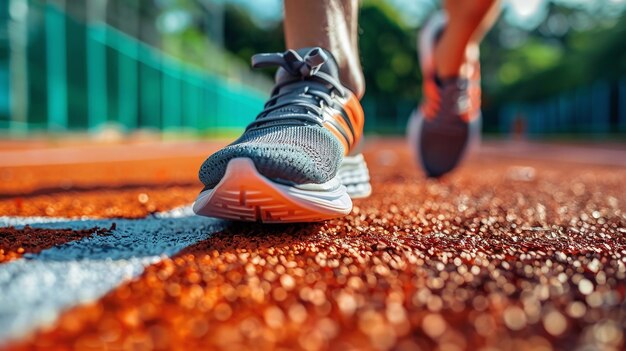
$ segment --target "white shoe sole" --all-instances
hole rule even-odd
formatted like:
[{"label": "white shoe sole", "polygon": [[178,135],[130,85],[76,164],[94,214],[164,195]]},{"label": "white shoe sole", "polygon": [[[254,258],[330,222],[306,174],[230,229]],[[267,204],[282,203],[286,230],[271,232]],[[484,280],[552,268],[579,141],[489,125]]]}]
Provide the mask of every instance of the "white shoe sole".
[{"label": "white shoe sole", "polygon": [[277,183],[270,180],[259,173],[251,159],[247,158],[235,158],[228,163],[224,178],[212,189],[206,190],[200,193],[193,206],[193,210],[197,215],[243,221],[271,223],[312,222],[342,217],[350,213],[352,206],[352,202],[345,186],[340,183],[339,175],[328,182],[323,184],[307,184],[296,187]]},{"label": "white shoe sole", "polygon": [[353,199],[359,199],[368,197],[371,195],[372,189],[370,182],[370,177],[367,165],[362,154],[357,154],[359,155],[345,157],[338,172],[338,176],[341,182],[347,189],[349,196]]}]

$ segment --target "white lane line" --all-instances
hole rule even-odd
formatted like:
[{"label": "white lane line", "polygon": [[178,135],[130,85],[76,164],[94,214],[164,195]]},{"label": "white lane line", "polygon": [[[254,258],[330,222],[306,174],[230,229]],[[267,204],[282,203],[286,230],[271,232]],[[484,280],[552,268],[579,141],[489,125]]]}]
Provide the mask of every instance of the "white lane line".
[{"label": "white lane line", "polygon": [[0,217],[0,227],[12,225],[16,226],[28,224],[38,228],[65,228],[80,229],[98,227],[109,228],[114,221],[117,227],[110,236],[93,236],[47,249],[37,254],[26,255],[21,259],[0,265],[0,345],[9,340],[22,338],[39,328],[53,323],[63,311],[79,304],[94,301],[124,282],[141,274],[146,266],[159,261],[166,256],[171,256],[186,247],[208,238],[214,233],[225,228],[228,222],[192,215],[189,208],[171,211],[149,218],[136,220],[118,219],[55,219],[46,222],[39,218]]}]

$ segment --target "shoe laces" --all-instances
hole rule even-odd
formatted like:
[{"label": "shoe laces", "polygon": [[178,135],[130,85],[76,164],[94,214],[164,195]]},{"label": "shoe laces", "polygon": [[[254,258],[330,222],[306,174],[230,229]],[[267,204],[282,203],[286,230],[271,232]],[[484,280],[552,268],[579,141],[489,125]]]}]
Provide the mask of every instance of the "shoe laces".
[{"label": "shoe laces", "polygon": [[449,115],[453,116],[467,112],[470,108],[469,88],[469,81],[464,78],[454,78],[443,83],[441,87],[441,114],[445,116]]},{"label": "shoe laces", "polygon": [[259,113],[254,121],[247,126],[246,131],[258,129],[276,125],[307,125],[312,124],[321,126],[323,122],[323,111],[326,106],[333,106],[333,94],[345,95],[345,90],[336,78],[331,75],[320,70],[325,63],[329,60],[329,56],[320,48],[313,48],[303,57],[293,50],[289,50],[283,53],[266,53],[254,55],[252,61],[252,68],[281,67],[290,75],[288,77],[279,79],[272,92],[271,98],[266,102],[263,110]]},{"label": "shoe laces", "polygon": [[457,116],[470,110],[471,101],[469,95],[469,83],[468,79],[462,78],[452,78],[439,83],[441,100],[440,107],[438,114],[439,117],[435,119],[447,124],[451,122],[461,121]]}]

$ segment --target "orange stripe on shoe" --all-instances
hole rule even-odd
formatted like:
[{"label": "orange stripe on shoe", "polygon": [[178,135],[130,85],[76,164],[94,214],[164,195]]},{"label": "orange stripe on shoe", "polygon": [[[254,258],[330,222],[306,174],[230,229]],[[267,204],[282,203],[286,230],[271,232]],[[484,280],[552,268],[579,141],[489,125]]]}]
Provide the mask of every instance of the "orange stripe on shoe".
[{"label": "orange stripe on shoe", "polygon": [[333,115],[333,118],[337,123],[345,132],[348,137],[348,141],[349,145],[354,145],[355,141],[356,130],[354,134],[353,134],[350,127],[344,118],[341,113],[340,113]]},{"label": "orange stripe on shoe", "polygon": [[327,115],[328,120],[324,121],[323,125],[338,138],[340,142],[344,145],[345,155],[349,154],[359,141],[363,133],[364,119],[364,113],[358,98],[349,91],[346,99],[338,99],[340,100],[345,117],[342,112],[335,109],[336,113],[332,115]]},{"label": "orange stripe on shoe", "polygon": [[361,105],[359,99],[355,95],[350,92],[348,92],[349,95],[347,100],[344,102],[343,107],[352,125],[354,132],[354,140],[350,148],[346,154],[350,152],[355,145],[357,145],[363,133],[364,121],[364,113]]},{"label": "orange stripe on shoe", "polygon": [[346,155],[348,154],[351,148],[351,147],[348,141],[340,131],[331,123],[327,121],[326,121],[322,124],[341,142],[344,147],[345,152],[343,153]]},{"label": "orange stripe on shoe", "polygon": [[439,89],[437,85],[431,78],[430,80],[425,80],[423,86],[423,93],[424,97],[422,105],[422,112],[425,118],[431,120],[436,117],[440,106],[441,99]]}]

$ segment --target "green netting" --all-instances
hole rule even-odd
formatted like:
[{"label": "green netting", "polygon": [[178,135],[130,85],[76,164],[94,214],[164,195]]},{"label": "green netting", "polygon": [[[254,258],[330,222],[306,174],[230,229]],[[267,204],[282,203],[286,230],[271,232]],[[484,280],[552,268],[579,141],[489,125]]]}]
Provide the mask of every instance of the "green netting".
[{"label": "green netting", "polygon": [[[8,40],[4,40],[0,39],[0,125],[5,124],[8,122],[10,111],[9,88],[10,77],[9,68],[9,58],[10,52],[8,44]],[[8,3],[0,6],[0,23],[8,23],[9,18]],[[4,26],[0,25],[0,37],[8,38],[8,26]]]},{"label": "green netting", "polygon": [[[182,129],[201,132],[213,132],[245,126],[262,108],[267,92],[254,89],[228,78],[212,74],[186,64],[101,22],[86,23],[68,14],[52,2],[29,0],[27,58],[28,99],[26,129],[30,131],[43,130],[55,131],[97,129],[108,123],[114,123],[127,130],[146,128],[162,130],[177,130]],[[4,117],[5,123],[0,123],[0,129],[12,128],[7,105]],[[0,67],[0,79],[6,70]],[[1,43],[6,46],[11,43]]]}]

